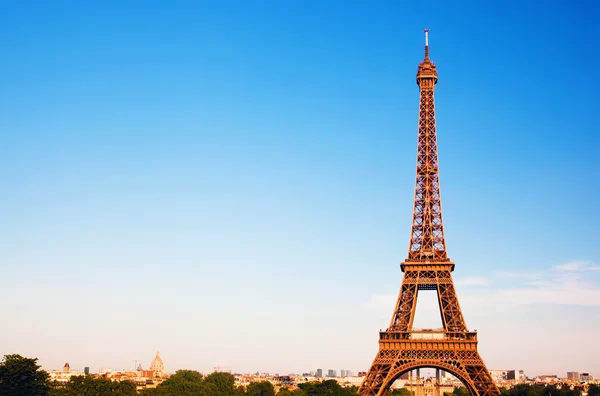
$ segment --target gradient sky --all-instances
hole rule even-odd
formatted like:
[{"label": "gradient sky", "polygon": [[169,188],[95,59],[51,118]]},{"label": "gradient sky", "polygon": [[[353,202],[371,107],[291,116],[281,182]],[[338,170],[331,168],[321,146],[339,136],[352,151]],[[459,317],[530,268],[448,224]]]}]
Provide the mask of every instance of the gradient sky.
[{"label": "gradient sky", "polygon": [[[4,1],[0,6],[0,313],[0,355],[15,353],[38,358],[45,369],[59,369],[67,360],[73,368],[132,368],[136,359],[146,368],[158,349],[169,372],[183,367],[208,372],[218,365],[237,371],[301,372],[320,368],[367,370],[377,350],[378,329],[387,327],[402,277],[398,264],[407,256],[414,188],[418,106],[417,67],[423,56],[423,28],[430,28],[431,56],[439,71],[436,105],[444,218],[448,251],[456,263],[455,282],[468,327],[479,331],[479,349],[489,368],[526,370],[527,375],[583,370],[600,377],[600,279],[598,89],[599,7],[592,2],[484,1],[220,1],[138,1],[58,2]],[[436,307],[420,303],[416,321],[427,321]]]}]

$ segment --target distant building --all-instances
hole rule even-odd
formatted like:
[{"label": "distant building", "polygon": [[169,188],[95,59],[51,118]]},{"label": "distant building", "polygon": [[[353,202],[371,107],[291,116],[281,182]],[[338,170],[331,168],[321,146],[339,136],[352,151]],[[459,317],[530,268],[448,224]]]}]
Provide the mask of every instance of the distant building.
[{"label": "distant building", "polygon": [[292,377],[288,375],[289,376],[276,376],[272,378],[269,382],[270,382],[274,385],[279,386],[284,386],[286,387],[291,386],[295,383]]},{"label": "distant building", "polygon": [[84,373],[85,375],[89,375],[90,373],[90,369],[87,365],[85,368],[84,366]]},{"label": "distant building", "polygon": [[551,374],[547,374],[545,375],[541,375],[536,378],[540,380],[540,381],[547,382],[551,382],[554,380],[558,379],[558,376],[554,374],[550,375]]},{"label": "distant building", "polygon": [[490,374],[492,377],[493,381],[497,383],[507,381],[514,381],[519,379],[520,372],[517,370],[496,370],[492,369],[491,371],[490,369]]},{"label": "distant building", "polygon": [[346,376],[348,377],[340,378],[336,378],[336,380],[340,385],[344,387],[353,386],[360,386],[364,378],[360,377]]},{"label": "distant building", "polygon": [[574,381],[579,381],[580,379],[580,373],[578,372],[567,372],[567,380]]},{"label": "distant building", "polygon": [[160,353],[157,351],[155,358],[152,361],[149,370],[153,372],[155,377],[159,378],[163,377],[164,373],[164,366],[161,356],[160,358]]},{"label": "distant building", "polygon": [[49,371],[50,380],[58,382],[65,383],[69,381],[71,377],[75,376],[79,376],[84,374],[75,370],[72,370],[68,362],[66,362],[61,370],[53,370]]},{"label": "distant building", "polygon": [[490,374],[494,382],[499,383],[497,382],[506,381],[507,379],[507,374],[509,370],[502,370],[492,369],[491,371],[490,369]]},{"label": "distant building", "polygon": [[454,391],[454,384],[450,383],[444,384],[437,383],[435,378],[427,378],[423,380],[418,378],[415,382],[396,383],[395,382],[393,386],[398,388],[402,387],[410,392],[414,395],[423,395],[428,396],[449,394]]},{"label": "distant building", "polygon": [[319,368],[319,369],[316,370],[316,377],[318,378],[323,377],[323,370]]},{"label": "distant building", "polygon": [[583,381],[593,381],[594,377],[588,373],[581,373],[580,376],[580,380]]},{"label": "distant building", "polygon": [[337,374],[336,370],[330,369],[328,371],[327,377],[331,378],[335,378]]}]

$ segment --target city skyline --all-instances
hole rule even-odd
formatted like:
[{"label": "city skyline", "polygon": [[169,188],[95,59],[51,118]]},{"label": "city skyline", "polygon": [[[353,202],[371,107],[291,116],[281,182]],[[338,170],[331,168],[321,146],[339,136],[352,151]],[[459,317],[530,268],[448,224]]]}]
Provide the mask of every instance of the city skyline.
[{"label": "city skyline", "polygon": [[[200,373],[204,375],[221,372],[244,376],[284,376],[288,375],[321,378],[352,377],[363,377],[367,373],[363,371],[353,372],[352,370],[320,367],[313,369],[294,372],[268,372],[258,370],[254,372],[238,372],[227,366],[216,366],[210,371]],[[512,373],[517,381],[520,374],[523,380],[532,381],[538,378],[553,377],[558,380],[580,381],[580,377],[588,378],[591,374],[591,379],[585,379],[588,381],[598,382],[599,379],[594,377],[590,372],[577,372],[569,371],[565,373],[549,373],[534,375],[529,375],[522,370],[515,368],[508,368],[500,369],[497,368],[489,370],[495,382],[501,380],[508,380],[507,373]],[[134,360],[132,366],[119,368],[111,367],[99,367],[97,371],[92,370],[87,366],[81,368],[73,367],[69,362],[65,362],[62,368],[47,368],[42,367],[42,369],[52,373],[67,373],[71,376],[81,373],[92,374],[98,374],[141,371],[150,372],[155,372],[153,365],[158,355],[158,351],[156,357],[152,359],[152,364],[144,365],[142,360]],[[432,367],[424,367],[420,369],[420,378],[436,378],[436,369]],[[178,370],[186,370],[190,368],[177,368],[171,372],[165,371],[161,365],[159,370],[161,375],[172,375]],[[441,377],[450,377],[457,381],[461,381],[451,373],[440,370]],[[401,380],[410,375],[406,373],[397,379]],[[416,376],[415,370],[411,370],[411,375]],[[161,364],[164,362],[160,360]]]},{"label": "city skyline", "polygon": [[[423,54],[423,28],[430,28],[430,55],[439,72],[436,96],[441,188],[448,255],[457,264],[453,276],[467,326],[479,333],[479,350],[489,369],[523,369],[529,375],[589,372],[600,378],[596,337],[600,330],[600,254],[597,204],[599,170],[595,78],[579,87],[581,56],[594,65],[599,35],[593,19],[598,6],[569,6],[553,1],[541,10],[535,2],[494,4],[432,2],[431,12],[423,15],[421,7],[390,2],[258,3],[227,1],[217,3],[187,4],[105,2],[101,4],[6,3],[0,16],[0,40],[7,61],[0,68],[0,180],[0,266],[3,276],[0,303],[6,325],[0,331],[0,353],[36,356],[43,367],[126,367],[159,349],[165,358],[165,369],[186,368],[209,372],[216,366],[228,366],[239,372],[302,372],[313,367],[366,371],[377,349],[376,331],[387,327],[402,277],[398,265],[407,255],[413,200],[418,108],[417,65]],[[438,313],[430,294],[417,304],[417,322],[435,328]]]}]

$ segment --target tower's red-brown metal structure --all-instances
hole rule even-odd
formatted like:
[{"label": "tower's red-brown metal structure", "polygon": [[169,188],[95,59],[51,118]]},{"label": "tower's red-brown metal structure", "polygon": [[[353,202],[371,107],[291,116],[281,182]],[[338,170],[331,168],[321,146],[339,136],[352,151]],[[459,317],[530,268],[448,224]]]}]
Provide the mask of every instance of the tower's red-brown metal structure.
[{"label": "tower's red-brown metal structure", "polygon": [[[499,392],[477,350],[477,333],[468,331],[456,295],[451,273],[454,269],[454,263],[448,258],[445,244],[439,179],[434,98],[434,89],[438,79],[436,67],[429,58],[428,33],[426,29],[425,34],[425,59],[419,64],[416,78],[420,91],[420,98],[416,182],[413,218],[408,257],[401,265],[404,276],[392,319],[388,328],[379,335],[379,350],[358,392],[364,396],[386,395],[387,391],[396,379],[405,372],[424,367],[431,367],[450,372],[463,382],[473,396],[497,396]],[[443,329],[413,329],[418,290],[437,290]]]}]

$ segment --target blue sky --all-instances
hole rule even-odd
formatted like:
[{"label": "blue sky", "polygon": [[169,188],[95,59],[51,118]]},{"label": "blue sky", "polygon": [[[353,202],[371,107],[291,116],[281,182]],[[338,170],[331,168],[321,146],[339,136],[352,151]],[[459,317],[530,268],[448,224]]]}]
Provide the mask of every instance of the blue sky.
[{"label": "blue sky", "polygon": [[[449,255],[457,264],[454,275],[467,324],[480,332],[480,350],[489,367],[525,369],[529,375],[584,370],[600,376],[596,338],[600,328],[600,253],[597,198],[600,166],[597,119],[598,7],[588,2],[496,2],[222,1],[40,2],[14,1],[0,5],[0,188],[1,354],[14,353],[38,357],[46,369],[59,368],[68,360],[73,368],[130,368],[136,359],[146,367],[159,349],[169,372],[185,367],[208,372],[215,366],[229,366],[235,371],[301,372],[320,368],[367,370],[377,349],[377,330],[387,327],[402,277],[398,264],[407,254],[413,196],[418,107],[417,66],[423,56],[423,28],[430,28],[431,57],[439,69],[436,105],[445,229]],[[432,308],[420,306],[419,316],[430,317]]]}]

